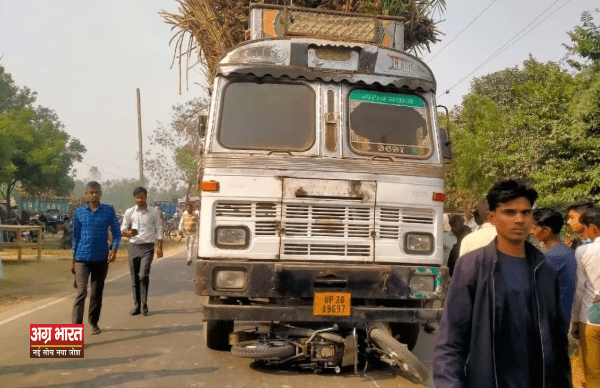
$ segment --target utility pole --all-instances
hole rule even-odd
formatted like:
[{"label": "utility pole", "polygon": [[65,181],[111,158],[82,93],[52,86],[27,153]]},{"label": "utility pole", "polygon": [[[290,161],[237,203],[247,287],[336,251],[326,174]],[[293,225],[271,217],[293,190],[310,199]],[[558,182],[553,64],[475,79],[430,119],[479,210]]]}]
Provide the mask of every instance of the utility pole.
[{"label": "utility pole", "polygon": [[137,88],[137,105],[138,127],[139,149],[139,179],[141,183],[141,186],[144,186],[143,165],[143,158],[142,139],[142,135],[141,112],[141,105],[140,90],[141,89]]}]

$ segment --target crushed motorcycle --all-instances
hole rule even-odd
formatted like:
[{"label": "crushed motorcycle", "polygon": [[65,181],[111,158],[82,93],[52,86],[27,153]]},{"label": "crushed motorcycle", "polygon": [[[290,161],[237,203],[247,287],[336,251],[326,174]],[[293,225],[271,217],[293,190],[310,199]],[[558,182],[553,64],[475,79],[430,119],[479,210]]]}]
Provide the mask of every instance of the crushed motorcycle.
[{"label": "crushed motorcycle", "polygon": [[253,329],[234,332],[230,335],[231,353],[237,357],[248,358],[267,365],[293,364],[304,369],[309,369],[319,372],[330,369],[339,374],[344,367],[353,368],[356,374],[364,374],[370,363],[378,360],[389,365],[395,373],[407,378],[415,383],[422,383],[430,377],[425,365],[402,343],[393,337],[389,324],[382,322],[370,322],[361,327],[333,325],[322,329],[312,329],[277,323],[262,324]]}]

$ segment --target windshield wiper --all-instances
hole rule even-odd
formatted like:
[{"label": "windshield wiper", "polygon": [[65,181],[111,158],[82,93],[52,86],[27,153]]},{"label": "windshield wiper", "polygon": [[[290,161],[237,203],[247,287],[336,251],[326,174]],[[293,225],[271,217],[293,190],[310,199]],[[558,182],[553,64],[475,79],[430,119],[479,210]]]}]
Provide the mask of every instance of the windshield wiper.
[{"label": "windshield wiper", "polygon": [[289,151],[271,151],[267,153],[267,156],[269,156],[273,154],[288,154],[289,156],[293,156],[293,154]]}]

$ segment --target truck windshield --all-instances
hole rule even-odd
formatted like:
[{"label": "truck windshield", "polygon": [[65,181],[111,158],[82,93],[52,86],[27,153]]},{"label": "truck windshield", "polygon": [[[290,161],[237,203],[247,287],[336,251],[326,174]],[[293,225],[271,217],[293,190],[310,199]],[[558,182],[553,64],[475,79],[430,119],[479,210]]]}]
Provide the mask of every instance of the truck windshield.
[{"label": "truck windshield", "polygon": [[387,93],[368,90],[353,90],[349,97],[349,112],[350,146],[355,153],[366,155],[378,155],[404,157],[426,157],[430,155],[432,150],[432,144],[427,122],[427,108],[425,102],[418,96],[406,94]]},{"label": "truck windshield", "polygon": [[315,142],[316,123],[315,114],[315,92],[308,86],[299,84],[266,82],[262,83],[248,82],[233,82],[225,88],[221,111],[221,117],[218,138],[221,145],[227,148],[236,149],[301,151],[308,150]]}]

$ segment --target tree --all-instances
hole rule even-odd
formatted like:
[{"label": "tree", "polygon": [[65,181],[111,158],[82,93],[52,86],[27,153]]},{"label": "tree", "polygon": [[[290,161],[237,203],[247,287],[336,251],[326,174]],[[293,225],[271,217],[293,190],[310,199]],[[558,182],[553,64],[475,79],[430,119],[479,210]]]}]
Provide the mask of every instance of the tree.
[{"label": "tree", "polygon": [[447,190],[456,194],[452,199],[457,207],[469,209],[473,203],[489,189],[495,180],[499,167],[494,164],[493,155],[490,151],[494,146],[494,139],[504,132],[504,124],[497,105],[487,96],[476,94],[471,94],[464,99],[460,116],[453,127],[452,136],[452,142],[454,150],[454,160],[447,169],[451,175],[447,176]]},{"label": "tree", "polygon": [[11,75],[5,71],[4,67],[0,65],[0,114],[12,109],[19,109],[23,107],[30,106],[35,102],[36,96],[36,92],[32,92],[28,87],[19,87],[15,85]]},{"label": "tree", "polygon": [[579,67],[579,72],[575,76],[555,62],[541,63],[530,57],[521,68],[509,68],[474,80],[456,119],[453,136],[456,159],[451,166],[447,184],[448,192],[456,196],[455,202],[476,197],[485,193],[494,181],[510,177],[524,178],[534,185],[540,194],[538,204],[563,207],[573,202],[595,196],[600,199],[600,83],[599,58],[595,56],[595,47],[600,47],[600,33],[590,17],[582,17],[583,26],[577,27],[570,35],[574,44],[569,49],[589,61]]},{"label": "tree", "polygon": [[[572,58],[578,56],[587,61],[591,61],[593,65],[600,63],[600,25],[595,24],[591,13],[587,11],[582,13],[581,19],[582,25],[580,26],[576,26],[573,31],[569,32],[568,34],[574,45],[570,46],[565,44],[563,46],[567,48],[569,57],[567,61],[569,65],[570,65],[578,70],[581,70],[587,66],[585,63],[581,63]],[[596,13],[600,12],[600,9],[596,9]]]},{"label": "tree", "polygon": [[10,213],[11,192],[19,185],[30,195],[36,195],[50,190],[59,195],[68,194],[75,184],[70,174],[74,161],[81,161],[85,148],[78,140],[73,138],[64,131],[55,113],[48,108],[32,106],[36,95],[27,88],[20,88],[15,85],[10,75],[0,65],[0,138],[2,145],[0,152],[0,195]]},{"label": "tree", "polygon": [[175,185],[183,184],[186,190],[186,195],[190,195],[193,191],[201,177],[200,165],[205,135],[200,126],[201,116],[207,111],[209,102],[206,98],[198,98],[173,107],[172,121],[169,126],[159,125],[150,138],[151,144],[160,146],[158,152],[153,153],[148,151],[144,161],[145,167],[156,186],[164,188]]},{"label": "tree", "polygon": [[99,169],[95,166],[91,166],[89,170],[88,176],[88,180],[93,181],[101,182],[102,178],[102,175]]}]

